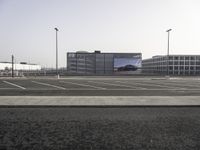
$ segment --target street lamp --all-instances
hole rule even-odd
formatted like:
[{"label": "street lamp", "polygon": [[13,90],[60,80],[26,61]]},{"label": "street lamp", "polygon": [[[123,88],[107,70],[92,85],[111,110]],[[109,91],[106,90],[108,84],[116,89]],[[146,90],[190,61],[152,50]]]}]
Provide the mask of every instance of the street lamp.
[{"label": "street lamp", "polygon": [[12,54],[12,78],[14,78],[14,56]]},{"label": "street lamp", "polygon": [[57,32],[59,31],[58,28],[54,28],[56,32],[56,73],[58,78],[59,78],[58,67],[58,41]]},{"label": "street lamp", "polygon": [[169,42],[170,38],[169,40],[170,35],[170,31],[173,29],[169,29],[165,32],[168,32],[168,40],[167,53],[167,74],[169,77]]}]

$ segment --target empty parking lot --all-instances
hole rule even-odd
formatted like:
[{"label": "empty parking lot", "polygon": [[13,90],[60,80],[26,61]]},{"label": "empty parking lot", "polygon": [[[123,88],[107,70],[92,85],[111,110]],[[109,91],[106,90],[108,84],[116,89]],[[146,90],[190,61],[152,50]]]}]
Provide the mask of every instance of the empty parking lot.
[{"label": "empty parking lot", "polygon": [[199,133],[200,119],[199,110],[200,82],[199,78],[142,78],[120,77],[70,77],[61,79],[49,78],[20,78],[16,79],[0,78],[0,130],[1,128],[0,148],[5,149],[40,149],[154,149],[158,150],[171,149],[183,150],[192,149],[199,149]]},{"label": "empty parking lot", "polygon": [[184,78],[185,79],[178,78],[174,78],[170,79],[162,78],[118,78],[105,77],[103,78],[77,78],[45,79],[37,79],[33,78],[27,79],[26,78],[20,79],[9,79],[5,78],[0,80],[0,96],[11,96],[13,95],[18,96],[24,95],[29,96],[38,96],[42,95],[47,96],[200,96],[200,81],[198,78],[194,79],[190,79]]}]

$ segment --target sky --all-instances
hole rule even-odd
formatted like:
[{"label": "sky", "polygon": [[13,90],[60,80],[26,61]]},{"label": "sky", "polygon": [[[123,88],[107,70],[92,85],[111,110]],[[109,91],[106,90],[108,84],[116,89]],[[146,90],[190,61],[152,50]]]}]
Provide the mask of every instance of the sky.
[{"label": "sky", "polygon": [[58,46],[59,56],[58,54],[59,67],[66,67],[66,52],[87,51],[92,52],[95,50],[100,50],[103,52],[121,52],[128,53],[141,52],[143,59],[151,57],[155,55],[165,55],[167,52],[167,34],[166,30],[171,28],[170,39],[170,54],[195,54],[200,55],[200,0],[0,0],[0,62],[5,61],[11,61],[11,55],[13,54],[16,62],[24,62],[40,64],[43,67],[55,67],[56,62],[55,35],[55,27],[59,28],[58,37]]}]

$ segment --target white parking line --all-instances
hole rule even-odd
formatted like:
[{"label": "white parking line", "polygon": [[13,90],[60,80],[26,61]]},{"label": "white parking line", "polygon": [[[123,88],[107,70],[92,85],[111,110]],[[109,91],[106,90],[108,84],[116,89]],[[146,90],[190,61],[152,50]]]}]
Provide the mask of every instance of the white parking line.
[{"label": "white parking line", "polygon": [[[125,84],[128,84],[128,82],[125,82],[125,81],[114,81],[119,83],[125,83]],[[143,87],[138,87],[138,86],[136,87],[136,89],[148,89]],[[137,84],[136,84],[137,85]]]},{"label": "white parking line", "polygon": [[135,90],[135,87],[126,85],[119,84],[121,85],[112,83],[103,82],[99,82],[91,81],[87,81],[89,82],[98,84],[102,84],[114,86],[123,87],[130,88],[134,88]]},{"label": "white parking line", "polygon": [[98,91],[102,90],[109,91],[124,91],[122,90],[127,91],[179,91],[183,92],[188,91],[200,91],[200,89],[181,89],[171,88],[173,89],[166,88],[162,88],[148,89],[137,89],[123,88],[119,88],[105,89],[83,89],[75,88],[71,88],[66,90],[86,90],[90,91],[91,90]]},{"label": "white parking line", "polygon": [[104,90],[107,89],[102,87],[96,86],[85,84],[76,83],[67,81],[59,81],[62,83],[67,83],[81,86],[90,87],[97,89],[102,89]]},{"label": "white parking line", "polygon": [[[178,88],[180,87],[174,87],[165,85],[155,84],[153,81],[152,83],[148,82],[142,83],[134,82],[134,84],[142,85],[147,86],[155,86],[160,87],[171,88],[175,89],[173,88],[182,89],[187,89],[185,88],[180,88],[182,87]],[[126,83],[128,83],[127,81]]]},{"label": "white parking line", "polygon": [[25,90],[26,88],[21,86],[7,81],[3,81],[3,82],[8,84],[19,88]]},{"label": "white parking line", "polygon": [[[176,85],[180,86],[178,85],[188,87],[193,87],[200,88],[200,85],[198,81],[198,83],[194,82],[182,82],[176,83],[178,82],[169,82],[168,84]],[[189,85],[188,86],[188,84],[189,84]]]},{"label": "white parking line", "polygon": [[[192,86],[191,83],[190,83],[186,84],[188,83],[178,83],[172,82],[164,83],[166,82],[162,83],[158,83],[158,84],[162,84],[170,86],[174,86],[182,88],[181,87],[179,86],[188,87],[195,87],[200,88],[200,86],[199,86],[192,84]],[[187,89],[185,88],[183,88],[183,89]],[[187,85],[189,84],[190,84],[191,85]]]},{"label": "white parking line", "polygon": [[[94,89],[90,88],[92,89],[84,88],[68,88],[65,90],[70,91],[179,91],[183,92],[188,91],[200,91],[200,89],[173,89],[175,88],[171,89],[167,88],[163,88],[147,89],[139,89],[123,88],[118,88],[106,89],[102,89],[92,88]],[[47,90],[45,89],[40,89],[43,90]]]},{"label": "white parking line", "polygon": [[[167,87],[168,86],[169,87],[173,87],[173,86],[177,88],[184,89],[188,89],[185,87],[192,88],[190,87],[195,88],[200,88],[199,86],[192,84],[192,86],[191,83],[182,83],[178,82],[179,83],[175,82],[166,82],[168,83],[164,82],[160,83],[156,82],[156,84],[163,84]],[[150,84],[152,83],[147,82]],[[189,84],[190,84],[191,85],[187,85]],[[153,82],[152,84],[154,84]]]},{"label": "white parking line", "polygon": [[59,89],[66,90],[66,88],[54,85],[46,83],[35,81],[31,81],[34,83],[47,86],[53,87]]}]

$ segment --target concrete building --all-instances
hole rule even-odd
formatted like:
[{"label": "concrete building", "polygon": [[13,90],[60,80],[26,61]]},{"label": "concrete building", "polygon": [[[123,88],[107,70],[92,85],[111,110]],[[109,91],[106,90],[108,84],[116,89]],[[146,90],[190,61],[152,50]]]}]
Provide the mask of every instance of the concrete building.
[{"label": "concrete building", "polygon": [[103,75],[122,74],[139,73],[140,71],[142,59],[142,54],[140,53],[102,53],[99,51],[95,51],[94,53],[90,53],[83,51],[79,51],[74,53],[72,52],[67,53],[67,68],[69,73],[76,74],[95,75]]},{"label": "concrete building", "polygon": [[169,62],[167,58],[167,56],[153,56],[152,58],[148,59],[142,60],[142,72],[145,74],[154,74],[167,75],[169,72],[169,75],[200,75],[200,55],[169,55]]}]

